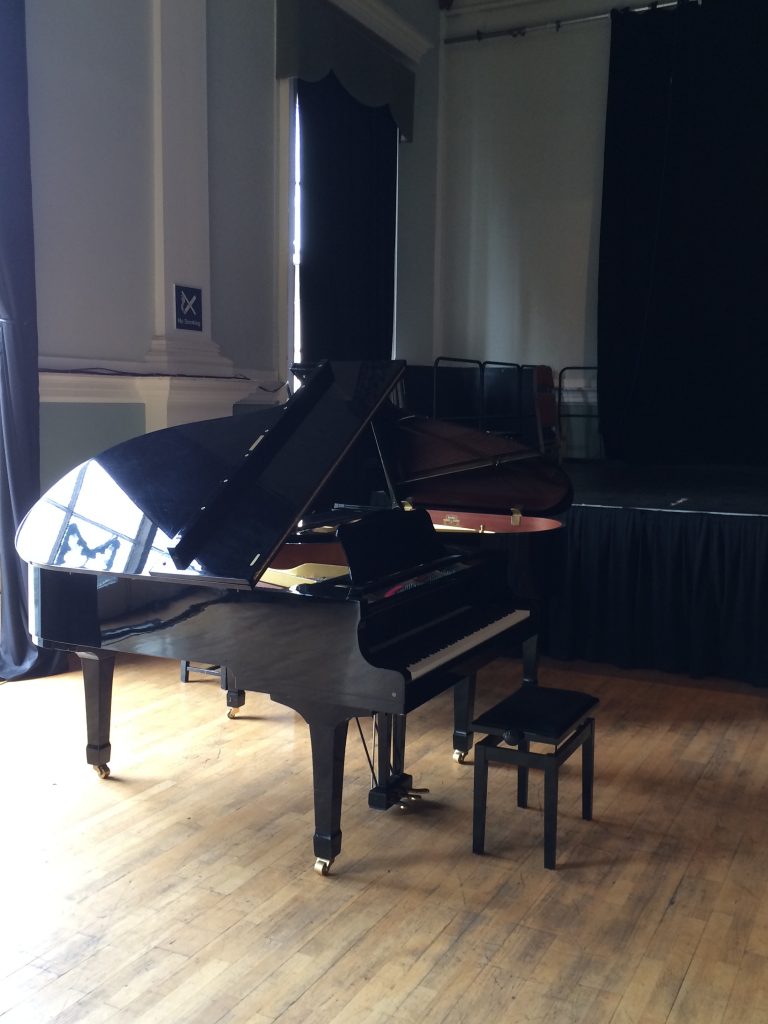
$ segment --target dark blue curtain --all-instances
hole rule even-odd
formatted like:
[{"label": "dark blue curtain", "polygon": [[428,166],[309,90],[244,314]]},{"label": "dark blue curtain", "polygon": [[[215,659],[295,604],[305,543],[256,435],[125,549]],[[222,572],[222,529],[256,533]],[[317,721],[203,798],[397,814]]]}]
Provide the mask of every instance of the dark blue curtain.
[{"label": "dark blue curtain", "polygon": [[768,4],[763,0],[681,0],[675,7],[613,12],[606,130],[598,303],[599,396],[601,427],[608,457],[636,462],[767,463],[764,393],[768,376],[767,314],[764,293],[768,270],[768,83],[764,51],[768,30]]},{"label": "dark blue curtain", "polygon": [[9,679],[45,674],[63,667],[61,656],[35,648],[27,631],[27,569],[15,552],[14,537],[18,524],[39,495],[39,411],[35,281],[29,147],[24,0],[4,0],[0,6],[0,218],[0,440],[0,571],[2,575],[2,612],[0,618],[0,678]]},{"label": "dark blue curtain", "polygon": [[298,82],[298,96],[301,139],[301,190],[302,244],[300,273],[302,360],[312,362],[322,359],[391,359],[392,352],[394,297],[397,164],[398,131],[388,107],[367,107],[348,94],[332,73],[318,82]]}]

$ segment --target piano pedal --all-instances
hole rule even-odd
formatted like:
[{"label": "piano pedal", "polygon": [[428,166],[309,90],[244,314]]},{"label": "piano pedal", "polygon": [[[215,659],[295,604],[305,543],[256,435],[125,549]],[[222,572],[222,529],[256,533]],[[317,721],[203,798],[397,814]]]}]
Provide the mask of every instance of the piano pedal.
[{"label": "piano pedal", "polygon": [[326,859],[317,857],[315,861],[314,868],[315,872],[323,876],[329,876],[331,866],[333,862],[333,859]]},{"label": "piano pedal", "polygon": [[421,800],[423,794],[429,794],[429,788],[413,788],[402,794],[399,799],[398,804],[401,810],[407,810],[411,803]]}]

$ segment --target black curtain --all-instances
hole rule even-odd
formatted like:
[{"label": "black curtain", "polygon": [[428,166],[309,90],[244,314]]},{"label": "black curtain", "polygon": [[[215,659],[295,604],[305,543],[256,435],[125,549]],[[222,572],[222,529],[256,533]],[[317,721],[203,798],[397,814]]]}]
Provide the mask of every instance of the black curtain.
[{"label": "black curtain", "polygon": [[301,256],[300,275],[302,360],[312,362],[325,358],[344,359],[391,359],[392,352],[394,296],[397,160],[398,132],[388,107],[368,108],[349,95],[332,73],[317,83],[298,81],[298,97],[301,140]]},{"label": "black curtain", "polygon": [[599,280],[598,339],[600,421],[608,457],[645,462],[766,463],[768,455],[764,394],[768,377],[768,320],[764,295],[768,271],[768,81],[764,51],[768,33],[768,4],[763,0],[703,0],[702,4],[682,1],[674,8],[613,12],[607,112]]},{"label": "black curtain", "polygon": [[0,460],[0,572],[2,576],[2,611],[0,619],[0,678],[9,679],[45,674],[63,667],[61,657],[35,648],[27,631],[27,569],[15,552],[14,537],[18,524],[39,495],[39,411],[36,312],[27,97],[25,22],[25,0],[3,0],[0,10],[0,237]]},{"label": "black curtain", "polygon": [[768,687],[768,573],[768,517],[757,515],[724,515],[575,505],[567,514],[569,538],[566,583],[550,604],[546,650],[555,657],[608,663],[627,668],[642,668],[695,676],[720,676]]}]

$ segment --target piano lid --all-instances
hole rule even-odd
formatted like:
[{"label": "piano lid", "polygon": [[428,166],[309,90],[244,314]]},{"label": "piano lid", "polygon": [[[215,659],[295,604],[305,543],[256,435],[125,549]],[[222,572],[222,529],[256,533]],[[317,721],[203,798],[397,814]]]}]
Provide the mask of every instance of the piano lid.
[{"label": "piano lid", "polygon": [[570,507],[573,496],[572,483],[561,465],[514,439],[491,434],[450,423],[405,415],[387,437],[388,457],[398,482],[398,495],[413,505],[469,511],[504,512],[514,508],[529,516],[559,515]]},{"label": "piano lid", "polygon": [[549,516],[562,514],[572,503],[572,483],[561,465],[512,438],[498,436],[475,429],[410,414],[386,402],[372,421],[377,436],[366,430],[320,494],[308,517],[319,523],[339,507],[351,510],[390,504],[390,482],[397,500],[416,506],[468,512],[507,513],[514,508],[528,516]]},{"label": "piano lid", "polygon": [[323,363],[287,403],[250,414],[168,428],[119,444],[76,468],[53,487],[36,503],[19,528],[16,544],[21,558],[32,564],[91,572],[159,576],[194,576],[254,583],[404,373],[404,361]]},{"label": "piano lid", "polygon": [[[574,500],[571,479],[559,463],[512,437],[415,414],[407,408],[407,394],[392,393],[392,400],[383,403],[372,421],[376,436],[366,430],[327,484],[311,511],[317,520],[340,506],[351,510],[390,504],[393,499],[419,507],[469,512],[508,513],[512,508],[532,518],[562,515]],[[315,371],[317,363],[301,363],[292,365],[291,372],[302,381]]]}]

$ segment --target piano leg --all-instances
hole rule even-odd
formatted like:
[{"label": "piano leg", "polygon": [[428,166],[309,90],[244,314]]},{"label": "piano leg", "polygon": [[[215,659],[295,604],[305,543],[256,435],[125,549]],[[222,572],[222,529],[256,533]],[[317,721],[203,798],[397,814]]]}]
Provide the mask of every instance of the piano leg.
[{"label": "piano leg", "polygon": [[374,716],[378,742],[377,773],[376,785],[370,789],[368,796],[369,807],[378,810],[386,810],[397,803],[404,806],[406,801],[419,798],[419,793],[424,791],[414,790],[412,776],[404,772],[406,720],[406,715],[381,712]]},{"label": "piano leg", "polygon": [[115,657],[114,653],[98,650],[76,652],[82,667],[85,695],[87,734],[87,744],[86,751],[87,763],[93,766],[101,778],[107,778],[110,773],[108,763],[111,757],[110,730],[112,687]]},{"label": "piano leg", "polygon": [[312,756],[315,826],[313,841],[315,860],[314,868],[317,873],[327,875],[334,860],[341,850],[341,817],[345,752],[349,718],[364,715],[365,711],[304,701],[289,701],[281,698],[278,702],[289,706],[303,717],[309,726]]},{"label": "piano leg", "polygon": [[[392,757],[391,762],[393,775],[402,776],[404,772],[406,731],[406,716],[402,714],[389,716],[392,722]],[[407,778],[412,781],[410,774]]]},{"label": "piano leg", "polygon": [[538,634],[534,633],[522,643],[523,684],[534,685],[538,685]]},{"label": "piano leg", "polygon": [[473,737],[471,726],[474,716],[474,709],[476,686],[476,678],[474,674],[457,683],[454,687],[454,721],[453,744],[453,760],[463,764],[472,745]]},{"label": "piano leg", "polygon": [[240,689],[236,689],[235,677],[226,667],[222,666],[221,671],[221,688],[226,691],[226,701],[228,718],[233,719],[238,715],[239,711],[245,704],[245,691]]}]

